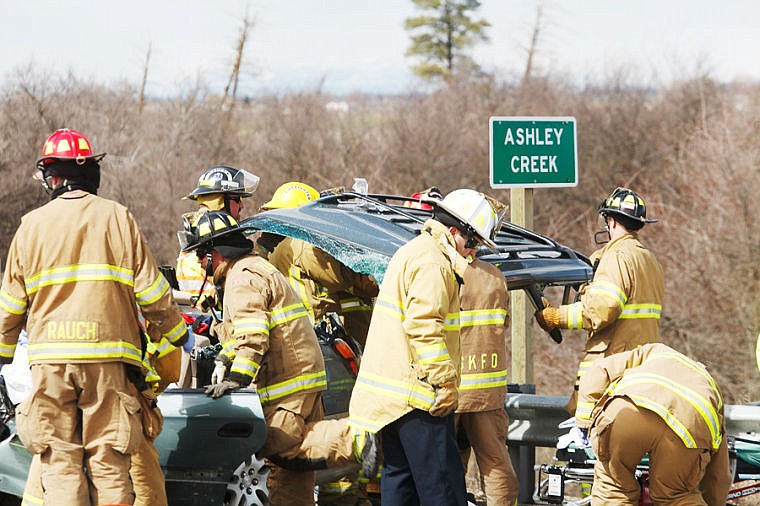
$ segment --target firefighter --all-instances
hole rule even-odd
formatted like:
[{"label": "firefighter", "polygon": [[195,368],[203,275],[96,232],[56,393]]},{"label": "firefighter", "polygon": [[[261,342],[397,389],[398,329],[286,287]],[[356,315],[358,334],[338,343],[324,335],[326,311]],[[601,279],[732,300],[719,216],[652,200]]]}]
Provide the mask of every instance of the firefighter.
[{"label": "firefighter", "polygon": [[598,212],[604,221],[609,242],[591,255],[595,266],[592,281],[581,288],[578,302],[554,308],[549,305],[535,315],[540,326],[549,333],[553,328],[584,329],[588,332],[585,348],[585,355],[579,365],[575,387],[567,407],[569,413],[574,413],[577,396],[578,382],[593,361],[618,352],[629,350],[646,343],[659,342],[659,322],[661,317],[664,294],[664,280],[662,268],[652,252],[645,248],[638,237],[638,232],[645,224],[657,221],[646,217],[646,206],[644,200],[630,189],[618,187],[598,206]]},{"label": "firefighter", "polygon": [[[251,197],[258,187],[259,177],[244,170],[222,165],[217,165],[204,170],[199,177],[198,183],[195,189],[183,199],[195,200],[199,207],[197,211],[186,214],[185,218],[192,222],[196,222],[200,215],[209,210],[223,210],[238,220],[244,206],[242,199]],[[181,290],[195,296],[200,300],[205,296],[214,296],[213,285],[208,284],[204,286],[205,274],[200,267],[195,255],[180,252],[177,262],[177,280]]]},{"label": "firefighter", "polygon": [[456,421],[457,434],[464,467],[466,470],[471,446],[482,476],[483,487],[488,505],[514,505],[518,496],[519,488],[517,477],[510,460],[506,443],[509,421],[504,405],[507,391],[507,347],[508,311],[510,298],[505,277],[497,267],[476,258],[465,271],[460,289],[461,377]]},{"label": "firefighter", "polygon": [[592,492],[592,504],[638,504],[640,487],[635,477],[636,468],[645,454],[649,453],[649,491],[654,504],[724,505],[731,482],[725,427],[723,399],[717,385],[704,366],[671,348],[659,343],[650,343],[633,350],[622,352],[594,362],[580,380],[577,408],[575,414],[576,425],[582,433],[590,429],[589,436],[596,459]]},{"label": "firefighter", "polygon": [[161,275],[131,213],[120,204],[96,196],[100,180],[100,162],[106,154],[94,154],[88,139],[76,130],[62,129],[49,135],[37,164],[37,176],[50,193],[52,201],[24,216],[10,246],[0,294],[0,364],[12,361],[21,328],[25,326],[29,336],[28,355],[34,387],[29,399],[20,404],[16,412],[18,434],[31,452],[40,456],[44,502],[57,505],[110,504],[132,504],[135,496],[129,475],[130,457],[143,440],[139,403],[127,377],[140,368],[145,347],[139,327],[136,302],[155,331],[177,347],[189,340],[185,324],[174,302],[168,281]]},{"label": "firefighter", "polygon": [[[355,272],[324,251],[309,243],[295,238],[286,237],[278,242],[267,258],[276,267],[284,274],[303,302],[313,322],[319,322],[328,312],[335,312],[341,316],[347,333],[363,347],[365,343],[372,309],[372,297],[377,296],[378,286],[371,276]],[[298,182],[289,182],[279,187],[273,195],[272,199],[262,206],[262,210],[289,208],[295,208],[319,198],[319,193],[311,186]]]},{"label": "firefighter", "polygon": [[433,217],[425,222],[419,235],[397,250],[391,259],[375,303],[365,351],[349,406],[350,424],[357,433],[381,436],[383,459],[381,492],[383,504],[404,505],[464,505],[466,492],[463,467],[457,449],[454,428],[454,412],[457,406],[460,374],[459,308],[459,282],[468,266],[467,257],[473,256],[480,243],[492,244],[496,216],[485,196],[477,191],[463,189],[451,192],[442,200],[427,201],[434,207]]},{"label": "firefighter", "polygon": [[323,417],[322,393],[327,383],[323,357],[307,311],[282,274],[264,258],[250,254],[254,244],[245,237],[234,218],[220,211],[210,211],[185,233],[186,244],[183,250],[196,253],[204,266],[210,265],[218,291],[222,296],[222,323],[231,339],[224,340],[207,393],[216,399],[228,391],[254,384],[260,397],[268,430],[266,443],[258,453],[276,464],[270,477],[270,499],[272,504],[313,505],[314,469],[348,464],[357,460],[347,421],[331,420],[320,422]]}]

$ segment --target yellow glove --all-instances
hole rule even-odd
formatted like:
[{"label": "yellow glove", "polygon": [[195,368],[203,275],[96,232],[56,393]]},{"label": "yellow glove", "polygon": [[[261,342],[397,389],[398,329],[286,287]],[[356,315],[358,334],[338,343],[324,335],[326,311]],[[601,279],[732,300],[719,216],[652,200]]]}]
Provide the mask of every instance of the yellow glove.
[{"label": "yellow glove", "polygon": [[435,400],[433,406],[429,409],[429,413],[433,416],[440,417],[445,417],[454,412],[458,404],[458,392],[455,379],[454,381],[453,379],[435,388]]},{"label": "yellow glove", "polygon": [[559,312],[556,308],[549,306],[535,313],[535,317],[540,327],[548,333],[559,326],[560,321]]}]

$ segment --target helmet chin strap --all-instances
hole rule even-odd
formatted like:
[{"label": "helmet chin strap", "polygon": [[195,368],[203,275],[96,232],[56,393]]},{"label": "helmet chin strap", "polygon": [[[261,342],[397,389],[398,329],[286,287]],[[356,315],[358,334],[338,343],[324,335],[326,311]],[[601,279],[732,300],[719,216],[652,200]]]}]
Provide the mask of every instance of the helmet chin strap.
[{"label": "helmet chin strap", "polygon": [[[196,301],[201,299],[205,287],[209,278],[213,278],[213,255],[212,250],[209,250],[206,255],[206,262],[205,275],[196,297]],[[216,302],[213,297],[205,297],[201,303],[201,309],[210,311],[212,316],[217,322],[220,321],[214,309]]]}]

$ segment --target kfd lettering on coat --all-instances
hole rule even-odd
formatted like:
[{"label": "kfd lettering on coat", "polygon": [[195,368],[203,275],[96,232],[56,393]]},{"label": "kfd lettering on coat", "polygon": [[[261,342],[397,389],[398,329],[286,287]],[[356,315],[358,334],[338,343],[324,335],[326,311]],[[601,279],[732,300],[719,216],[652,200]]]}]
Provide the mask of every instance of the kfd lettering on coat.
[{"label": "kfd lettering on coat", "polygon": [[[504,140],[504,145],[533,146],[551,146],[560,144],[564,128],[515,128],[513,133],[513,128],[508,128]],[[517,173],[543,173],[558,172],[556,163],[557,155],[516,155],[511,158],[510,165],[512,172]]]},{"label": "kfd lettering on coat", "polygon": [[480,354],[472,354],[461,357],[461,370],[463,371],[482,370],[490,368],[495,370],[499,365],[499,355],[496,353],[482,353]]},{"label": "kfd lettering on coat", "polygon": [[49,322],[47,326],[47,340],[66,340],[95,341],[98,339],[98,325],[96,322],[84,321],[65,321],[61,322]]}]

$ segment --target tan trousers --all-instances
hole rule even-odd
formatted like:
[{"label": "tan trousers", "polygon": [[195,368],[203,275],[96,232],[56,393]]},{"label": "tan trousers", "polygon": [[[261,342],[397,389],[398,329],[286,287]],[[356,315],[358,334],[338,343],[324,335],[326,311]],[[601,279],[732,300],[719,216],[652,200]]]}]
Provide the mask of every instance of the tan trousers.
[{"label": "tan trousers", "polygon": [[686,448],[683,443],[659,416],[648,410],[640,408],[627,399],[619,396],[609,402],[591,430],[591,441],[597,460],[594,470],[594,482],[592,490],[592,505],[637,505],[640,493],[639,484],[634,476],[635,470],[645,453],[649,452],[650,465],[649,484],[651,498],[654,505],[706,505],[715,506],[724,504],[731,481],[725,437],[721,448],[714,454],[707,450]]},{"label": "tan trousers", "polygon": [[92,502],[96,504],[132,504],[134,500],[132,483],[129,477],[130,456],[142,441],[139,401],[131,395],[123,362],[82,364],[31,364],[33,392],[17,409],[17,427],[19,436],[30,451],[40,456],[42,485],[45,503],[58,506],[78,506]]},{"label": "tan trousers", "polygon": [[[281,406],[267,406],[264,410],[268,431],[267,440],[260,453],[265,457],[305,463],[324,462],[320,467],[338,467],[354,462],[351,434],[347,422],[347,418],[336,420],[323,420],[323,410],[321,393],[306,394],[300,412],[291,411]],[[313,491],[315,483],[315,471],[293,471],[274,465],[269,479],[270,499],[272,506],[297,506],[314,504]]]},{"label": "tan trousers", "polygon": [[[154,445],[147,438],[143,438],[143,442],[138,450],[132,454],[132,465],[130,469],[130,475],[132,479],[136,498],[134,504],[136,506],[167,506],[164,477],[159,464],[158,453]],[[23,496],[22,506],[31,505],[40,506],[44,504],[41,477],[41,464],[39,455],[34,455],[31,463]]]},{"label": "tan trousers", "polygon": [[[474,453],[482,478],[482,484],[486,497],[488,506],[511,506],[515,504],[519,493],[519,487],[518,480],[510,459],[506,442],[509,423],[509,418],[504,408],[490,411],[458,413],[456,417],[456,423],[457,431],[463,430]],[[460,452],[462,459],[463,466],[466,470],[470,453],[469,448]]]}]

